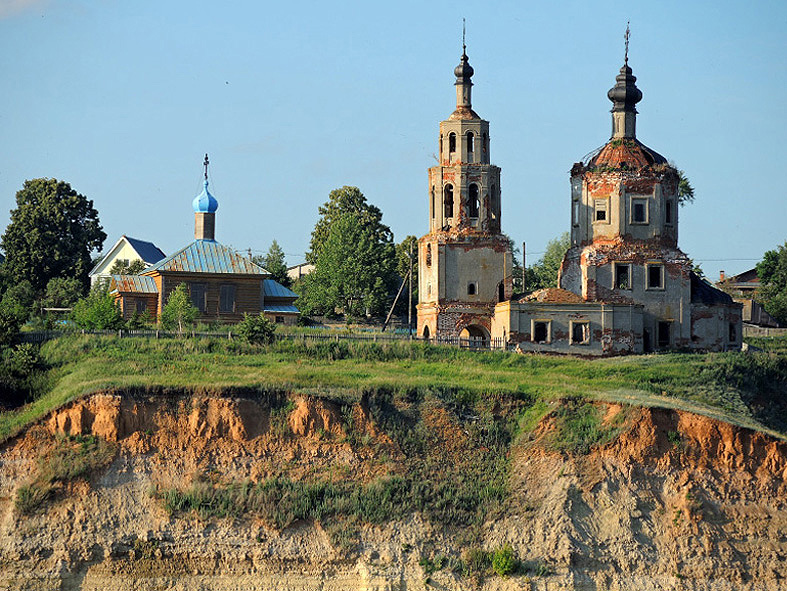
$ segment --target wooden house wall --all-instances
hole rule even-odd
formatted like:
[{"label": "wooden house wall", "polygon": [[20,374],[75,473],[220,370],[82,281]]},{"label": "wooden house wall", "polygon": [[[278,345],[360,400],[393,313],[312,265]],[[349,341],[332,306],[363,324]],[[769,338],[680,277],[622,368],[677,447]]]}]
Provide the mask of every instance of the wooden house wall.
[{"label": "wooden house wall", "polygon": [[[213,274],[203,273],[197,274],[164,272],[156,281],[162,296],[159,300],[159,310],[165,305],[170,293],[181,283],[203,283],[206,287],[206,304],[205,309],[198,317],[198,321],[207,322],[236,323],[243,319],[243,313],[258,314],[261,310],[261,290],[263,275]],[[235,285],[235,310],[231,312],[219,312],[219,305],[220,289],[221,285]]]},{"label": "wooden house wall", "polygon": [[158,320],[158,294],[153,293],[135,294],[124,293],[122,294],[116,294],[116,301],[119,303],[122,316],[125,321],[132,318],[137,310],[137,302],[141,300],[145,302],[146,310],[150,316],[152,321]]}]

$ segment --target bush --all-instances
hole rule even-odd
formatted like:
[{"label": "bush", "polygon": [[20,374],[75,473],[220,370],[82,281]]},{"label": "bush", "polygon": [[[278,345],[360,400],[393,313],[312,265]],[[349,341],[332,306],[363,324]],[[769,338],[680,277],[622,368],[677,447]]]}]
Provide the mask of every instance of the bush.
[{"label": "bush", "polygon": [[41,361],[39,354],[38,347],[31,343],[23,343],[16,346],[11,352],[9,362],[10,368],[13,374],[17,377],[24,378],[28,376],[40,365]]},{"label": "bush", "polygon": [[492,558],[492,567],[495,573],[500,576],[505,577],[515,572],[518,565],[513,549],[509,543],[504,546],[494,551]]},{"label": "bush", "polygon": [[192,303],[185,283],[180,283],[169,295],[166,303],[163,308],[161,316],[161,324],[166,328],[177,328],[179,334],[183,333],[185,327],[193,325],[199,311]]},{"label": "bush", "polygon": [[72,319],[80,328],[90,330],[99,330],[116,329],[122,327],[122,316],[114,298],[103,287],[96,287],[84,298],[79,300],[74,306],[72,313]]},{"label": "bush", "polygon": [[261,313],[257,315],[251,315],[245,312],[244,318],[237,326],[238,334],[252,344],[269,344],[274,341],[276,325]]}]

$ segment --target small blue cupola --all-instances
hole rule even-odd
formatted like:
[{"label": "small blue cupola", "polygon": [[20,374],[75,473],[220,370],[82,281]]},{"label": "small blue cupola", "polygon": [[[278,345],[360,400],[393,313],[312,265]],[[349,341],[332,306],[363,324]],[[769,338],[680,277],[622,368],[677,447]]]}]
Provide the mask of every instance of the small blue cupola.
[{"label": "small blue cupola", "polygon": [[195,197],[192,204],[195,214],[195,239],[200,240],[214,240],[215,226],[215,213],[218,208],[218,202],[215,198],[208,190],[208,156],[206,153],[204,163],[205,170],[204,177],[204,183],[202,192]]}]

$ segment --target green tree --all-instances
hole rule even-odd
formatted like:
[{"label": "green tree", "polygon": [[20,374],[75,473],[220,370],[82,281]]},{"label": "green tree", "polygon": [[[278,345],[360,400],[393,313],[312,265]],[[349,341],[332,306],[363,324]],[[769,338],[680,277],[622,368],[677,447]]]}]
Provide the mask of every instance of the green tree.
[{"label": "green tree", "polygon": [[270,274],[272,279],[286,287],[290,287],[291,281],[287,273],[287,269],[284,252],[276,240],[274,239],[266,255],[259,257],[254,257],[253,261],[267,270]]},{"label": "green tree", "polygon": [[127,263],[120,259],[115,261],[109,271],[109,275],[135,275],[139,274],[146,269],[146,264],[140,259],[135,259]]},{"label": "green tree", "polygon": [[557,287],[557,278],[559,269],[566,251],[570,248],[570,236],[567,231],[558,237],[548,242],[544,253],[540,259],[526,270],[527,290],[530,291],[553,287]]},{"label": "green tree", "polygon": [[787,241],[775,250],[765,251],[762,261],[757,264],[757,274],[762,286],[756,293],[756,297],[763,305],[766,311],[781,324],[787,325]]},{"label": "green tree", "polygon": [[679,183],[678,186],[678,202],[681,206],[690,203],[694,202],[695,198],[694,189],[683,170],[678,170]]},{"label": "green tree", "polygon": [[71,188],[70,184],[54,179],[41,178],[25,181],[23,188],[16,195],[16,208],[11,211],[11,220],[0,240],[0,245],[7,256],[4,267],[8,282],[13,283],[27,279],[38,294],[43,293],[49,280],[55,277],[74,277],[87,287],[89,271],[91,267],[91,251],[100,249],[106,237],[99,222],[98,214],[91,201]]},{"label": "green tree", "polygon": [[161,322],[164,327],[168,329],[172,329],[177,328],[179,335],[182,335],[186,327],[193,325],[199,311],[192,303],[185,283],[181,283],[170,293],[167,301],[162,310],[161,318]]},{"label": "green tree", "polygon": [[389,227],[382,223],[382,213],[380,209],[368,202],[362,192],[357,187],[345,186],[334,190],[329,195],[329,200],[318,209],[320,217],[312,233],[309,252],[305,253],[307,262],[315,264],[326,241],[331,227],[340,216],[350,214],[357,218],[360,225],[364,227],[372,234],[375,241],[382,243],[393,243],[393,235]]},{"label": "green tree", "polygon": [[84,288],[80,281],[74,278],[57,277],[50,280],[47,285],[45,294],[42,300],[42,306],[49,308],[68,308],[73,306],[84,294]]},{"label": "green tree", "polygon": [[121,314],[115,298],[107,292],[106,287],[98,285],[90,291],[86,297],[81,299],[74,304],[71,314],[72,320],[81,328],[88,330],[104,330],[121,328],[123,323]]},{"label": "green tree", "polygon": [[362,217],[349,213],[341,213],[333,220],[315,262],[315,270],[298,283],[302,296],[299,306],[305,314],[332,314],[339,311],[349,318],[370,314],[383,314],[395,271],[395,249],[392,241],[382,241],[374,226],[364,222]]},{"label": "green tree", "polygon": [[7,289],[0,301],[0,308],[5,316],[12,319],[19,326],[23,325],[31,316],[35,299],[35,293],[33,288],[29,281],[23,280]]}]

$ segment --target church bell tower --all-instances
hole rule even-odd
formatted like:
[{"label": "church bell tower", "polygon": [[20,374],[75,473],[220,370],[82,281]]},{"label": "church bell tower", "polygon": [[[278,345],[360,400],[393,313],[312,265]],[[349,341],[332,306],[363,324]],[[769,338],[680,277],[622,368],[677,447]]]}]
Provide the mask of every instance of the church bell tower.
[{"label": "church bell tower", "polygon": [[419,240],[419,274],[418,335],[422,337],[458,337],[470,339],[476,343],[488,342],[492,315],[496,303],[510,298],[512,290],[512,259],[508,239],[501,232],[500,168],[490,163],[489,122],[482,119],[473,111],[471,97],[473,69],[470,65],[464,44],[460,63],[455,69],[456,109],[447,120],[440,122],[439,143],[439,165],[429,169],[429,232]]}]

